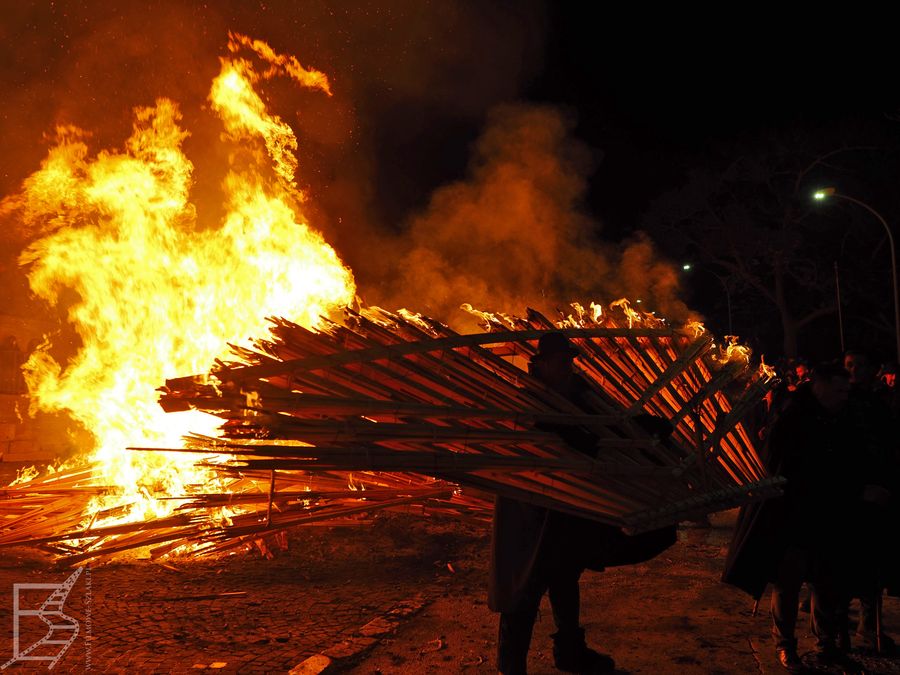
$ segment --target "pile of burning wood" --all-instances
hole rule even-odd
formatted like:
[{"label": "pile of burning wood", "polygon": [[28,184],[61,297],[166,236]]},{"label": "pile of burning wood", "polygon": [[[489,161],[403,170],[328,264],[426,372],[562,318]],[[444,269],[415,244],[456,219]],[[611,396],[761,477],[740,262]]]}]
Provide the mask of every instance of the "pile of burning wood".
[{"label": "pile of burning wood", "polygon": [[[173,451],[202,453],[201,463],[216,470],[222,488],[171,497],[184,501],[174,515],[122,525],[73,527],[73,495],[103,489],[86,476],[64,475],[23,483],[0,493],[0,545],[29,543],[48,548],[71,563],[149,545],[152,558],[189,549],[192,555],[216,554],[249,544],[264,548],[274,535],[294,526],[357,524],[378,510],[403,509],[468,518],[489,518],[492,495],[504,495],[623,527],[638,532],[778,494],[782,479],[766,475],[742,420],[772,386],[772,372],[750,369],[747,351],[733,345],[720,346],[697,324],[675,329],[651,315],[635,313],[624,303],[615,303],[605,312],[580,308],[556,323],[531,310],[525,318],[479,313],[487,331],[460,335],[437,321],[403,311],[394,314],[374,307],[348,313],[343,324],[325,321],[314,331],[276,318],[269,338],[235,350],[237,361],[219,364],[210,374],[168,380],[159,401],[166,411],[198,409],[223,419],[220,437],[195,436]],[[574,364],[590,386],[591,415],[540,383],[526,369],[541,334],[562,330],[580,352]],[[597,438],[597,458],[580,454],[547,427],[578,426]],[[674,430],[668,440],[655,437],[637,418],[648,414],[668,420]]]}]

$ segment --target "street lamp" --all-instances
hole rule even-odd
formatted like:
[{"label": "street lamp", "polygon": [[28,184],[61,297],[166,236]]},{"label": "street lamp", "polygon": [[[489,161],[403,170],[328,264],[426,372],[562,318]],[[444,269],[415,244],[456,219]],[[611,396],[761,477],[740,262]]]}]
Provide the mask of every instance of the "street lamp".
[{"label": "street lamp", "polygon": [[898,289],[896,256],[893,236],[890,228],[884,218],[873,208],[867,204],[855,198],[839,193],[832,187],[828,187],[816,191],[813,195],[814,199],[821,201],[829,197],[842,199],[862,207],[875,217],[883,226],[888,237],[891,257],[893,292],[895,323],[895,331],[897,354],[897,359],[900,363],[900,297],[898,297]]},{"label": "street lamp", "polygon": [[[733,335],[732,320],[732,311],[730,291],[724,278],[712,271],[702,267],[698,269],[707,273],[715,277],[721,284],[725,292],[728,321],[728,335]],[[690,263],[684,263],[681,268],[685,271],[690,271],[694,269],[694,265]]]}]

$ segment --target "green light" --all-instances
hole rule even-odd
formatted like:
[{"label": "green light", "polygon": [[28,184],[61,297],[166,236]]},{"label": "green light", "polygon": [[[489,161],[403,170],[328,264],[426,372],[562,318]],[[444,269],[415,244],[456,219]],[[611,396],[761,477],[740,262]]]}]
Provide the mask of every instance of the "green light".
[{"label": "green light", "polygon": [[692,265],[687,263],[682,266],[682,269],[686,271],[692,269]]},{"label": "green light", "polygon": [[820,201],[825,199],[830,196],[835,194],[835,188],[831,187],[827,187],[819,190],[813,193],[813,198]]}]

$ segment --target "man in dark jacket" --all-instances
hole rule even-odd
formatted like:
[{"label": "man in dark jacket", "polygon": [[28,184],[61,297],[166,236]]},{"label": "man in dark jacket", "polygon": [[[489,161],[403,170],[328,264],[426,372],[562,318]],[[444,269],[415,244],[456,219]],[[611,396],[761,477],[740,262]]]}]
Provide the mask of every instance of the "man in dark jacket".
[{"label": "man in dark jacket", "polygon": [[842,593],[840,586],[848,529],[847,512],[857,494],[845,475],[852,462],[848,454],[852,445],[852,426],[842,415],[847,403],[849,388],[848,373],[836,363],[816,367],[811,382],[798,388],[791,403],[775,423],[769,435],[764,459],[769,472],[787,478],[783,496],[745,506],[741,509],[722,580],[746,591],[758,599],[768,583],[772,583],[771,612],[777,657],[787,671],[798,672],[803,669],[797,650],[795,635],[799,592],[804,581],[811,583],[813,630],[817,638],[818,660],[846,665],[847,658],[836,648],[836,608]]},{"label": "man in dark jacket", "polygon": [[[896,529],[896,507],[893,494],[897,492],[897,429],[889,408],[877,389],[878,382],[874,363],[867,353],[848,350],[843,362],[850,375],[849,415],[856,431],[856,441],[853,446],[854,472],[859,496],[850,514],[855,524],[851,532],[848,590],[850,596],[859,598],[860,611],[856,634],[858,646],[871,649],[879,648],[884,653],[894,653],[897,647],[881,626],[876,626],[880,599],[885,585],[895,584],[898,571],[896,557],[892,556],[894,545],[890,536]],[[840,640],[846,647],[850,644],[846,600],[840,614]]]},{"label": "man in dark jacket", "polygon": [[[676,541],[674,527],[651,532],[641,536],[628,537],[617,528],[499,496],[495,505],[489,596],[489,607],[501,614],[498,645],[498,667],[501,673],[520,675],[526,673],[526,665],[533,627],[542,596],[548,591],[557,632],[552,635],[555,666],[566,672],[591,673],[610,673],[616,668],[612,658],[587,647],[580,621],[579,579],[585,568],[600,569],[605,565],[628,564],[651,558]],[[584,397],[589,385],[573,370],[573,359],[578,353],[562,333],[547,333],[539,340],[538,352],[531,362],[532,374],[544,384],[588,412],[590,408]],[[542,429],[556,431],[570,447],[593,457],[596,453],[596,437],[584,428],[570,426],[544,425]]]}]

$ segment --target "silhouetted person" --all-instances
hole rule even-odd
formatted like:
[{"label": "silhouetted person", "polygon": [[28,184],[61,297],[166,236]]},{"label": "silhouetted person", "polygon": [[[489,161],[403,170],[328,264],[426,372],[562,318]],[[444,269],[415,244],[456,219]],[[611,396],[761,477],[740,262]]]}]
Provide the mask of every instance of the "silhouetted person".
[{"label": "silhouetted person", "polygon": [[811,382],[800,386],[793,395],[790,403],[773,425],[766,444],[764,460],[769,473],[787,478],[783,496],[742,506],[722,580],[746,591],[758,600],[769,582],[773,587],[771,601],[772,633],[779,662],[790,672],[801,672],[803,666],[798,654],[795,635],[799,592],[804,582],[810,584],[813,631],[817,639],[817,658],[824,663],[846,663],[847,659],[837,647],[837,606],[844,593],[841,587],[843,554],[841,550],[848,525],[846,512],[854,496],[843,475],[851,461],[848,456],[852,441],[852,428],[842,415],[849,396],[849,374],[838,364],[828,364],[815,368]]},{"label": "silhouetted person", "polygon": [[844,368],[848,371],[851,385],[858,387],[864,387],[869,388],[874,387],[877,381],[877,374],[878,370],[875,364],[866,352],[855,350],[849,350],[844,354],[843,363]]},{"label": "silhouetted person", "polygon": [[[498,641],[498,667],[501,673],[520,675],[527,672],[527,657],[534,623],[542,596],[548,591],[557,631],[554,635],[554,660],[560,669],[572,672],[613,672],[615,665],[612,658],[588,648],[580,622],[580,601],[579,580],[584,568],[580,549],[581,541],[574,537],[574,524],[571,516],[508,498],[498,497],[495,507],[489,598],[490,609],[501,612]],[[532,374],[549,388],[576,402],[582,399],[586,384],[573,370],[572,362],[577,352],[562,333],[550,333],[541,337],[537,352],[531,363]],[[566,440],[570,443],[590,443],[589,434],[572,427]]]},{"label": "silhouetted person", "polygon": [[894,361],[890,361],[882,364],[877,376],[884,386],[893,389],[896,384],[896,378],[898,370],[898,364]]},{"label": "silhouetted person", "polygon": [[897,374],[899,369],[897,362],[890,361],[883,364],[878,373],[878,383],[876,386],[876,390],[889,410],[895,425],[900,425],[900,386],[897,385]]},{"label": "silhouetted person", "polygon": [[[853,464],[847,471],[847,482],[855,483],[857,496],[852,505],[851,516],[855,525],[850,532],[847,588],[848,596],[842,603],[840,615],[841,645],[850,648],[848,606],[850,597],[859,598],[860,610],[856,631],[857,645],[864,648],[875,648],[879,641],[876,631],[878,603],[886,585],[898,576],[896,556],[892,552],[898,520],[895,495],[898,491],[897,439],[897,424],[885,399],[878,389],[880,384],[874,362],[864,351],[846,352],[844,363],[850,374],[849,417],[855,429],[855,438],[851,447]],[[881,628],[880,644],[883,652],[896,652],[894,641]]]},{"label": "silhouetted person", "polygon": [[811,376],[809,365],[804,359],[798,359],[794,362],[792,376],[792,390],[793,390],[809,381]]},{"label": "silhouetted person", "polygon": [[[498,666],[501,673],[521,674],[526,672],[527,658],[535,619],[544,593],[548,593],[557,632],[552,635],[554,661],[557,668],[566,672],[593,673],[613,672],[615,665],[612,658],[587,647],[580,621],[580,600],[579,579],[585,568],[600,570],[607,566],[638,563],[651,558],[675,542],[674,526],[631,537],[624,534],[619,528],[498,496],[495,507],[489,597],[489,608],[500,613],[498,645]],[[532,374],[548,387],[590,414],[591,408],[585,399],[590,385],[573,370],[573,360],[577,353],[563,333],[547,333],[540,339],[537,353],[530,364]],[[597,438],[587,430],[576,426],[541,424],[539,428],[555,432],[572,448],[593,457],[597,450]],[[639,416],[633,420],[650,434],[662,439],[673,431],[667,421],[649,416]]]}]

